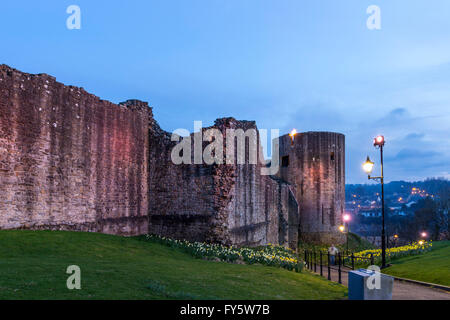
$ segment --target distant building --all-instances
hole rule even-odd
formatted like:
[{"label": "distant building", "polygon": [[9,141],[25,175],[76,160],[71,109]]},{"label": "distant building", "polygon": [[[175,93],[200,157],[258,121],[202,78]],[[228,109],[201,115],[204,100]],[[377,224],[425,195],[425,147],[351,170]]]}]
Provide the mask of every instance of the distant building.
[{"label": "distant building", "polygon": [[381,215],[381,210],[379,209],[375,209],[377,210],[361,210],[359,213],[359,215],[366,217],[380,217]]}]

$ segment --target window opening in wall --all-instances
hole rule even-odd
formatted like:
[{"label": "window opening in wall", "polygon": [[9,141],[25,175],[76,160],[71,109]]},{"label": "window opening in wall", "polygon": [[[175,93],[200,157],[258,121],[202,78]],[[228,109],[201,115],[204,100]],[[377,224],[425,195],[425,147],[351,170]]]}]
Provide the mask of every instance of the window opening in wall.
[{"label": "window opening in wall", "polygon": [[289,163],[289,156],[283,156],[282,159],[282,167],[288,167]]}]

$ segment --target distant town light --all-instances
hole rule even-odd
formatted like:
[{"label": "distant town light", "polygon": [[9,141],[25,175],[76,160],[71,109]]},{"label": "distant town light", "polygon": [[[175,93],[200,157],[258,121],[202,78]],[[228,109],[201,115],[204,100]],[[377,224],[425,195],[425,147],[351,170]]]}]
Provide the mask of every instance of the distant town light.
[{"label": "distant town light", "polygon": [[374,162],[371,161],[368,155],[367,158],[364,164],[363,163],[363,168],[366,173],[369,174],[372,172],[374,166]]},{"label": "distant town light", "polygon": [[339,229],[341,232],[344,232],[345,228],[342,224],[341,226],[340,224]]},{"label": "distant town light", "polygon": [[351,218],[349,214],[344,214],[343,219],[345,222],[351,221],[350,220]]}]

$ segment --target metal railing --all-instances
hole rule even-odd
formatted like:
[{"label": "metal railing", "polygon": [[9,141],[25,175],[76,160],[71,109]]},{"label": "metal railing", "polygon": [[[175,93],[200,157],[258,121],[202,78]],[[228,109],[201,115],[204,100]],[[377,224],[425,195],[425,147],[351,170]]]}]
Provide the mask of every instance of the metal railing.
[{"label": "metal railing", "polygon": [[370,254],[370,257],[364,257],[356,256],[352,253],[342,254],[339,251],[336,255],[332,255],[328,252],[319,251],[317,252],[314,250],[304,250],[304,260],[306,264],[306,268],[316,273],[318,268],[321,276],[324,276],[324,267],[327,271],[327,279],[332,281],[331,269],[337,270],[338,276],[338,283],[342,283],[342,268],[345,267],[355,271],[355,261],[367,260],[370,265],[374,265],[374,258],[373,254]]}]

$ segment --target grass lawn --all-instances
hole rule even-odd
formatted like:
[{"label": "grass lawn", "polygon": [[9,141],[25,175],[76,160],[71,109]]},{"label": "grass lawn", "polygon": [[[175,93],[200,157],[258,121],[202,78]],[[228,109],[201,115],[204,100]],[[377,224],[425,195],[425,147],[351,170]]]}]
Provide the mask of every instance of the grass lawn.
[{"label": "grass lawn", "polygon": [[433,242],[432,250],[424,254],[397,259],[391,262],[392,266],[386,269],[383,269],[383,273],[405,278],[450,286],[450,241],[440,241],[438,242]]},{"label": "grass lawn", "polygon": [[[300,273],[259,265],[242,265],[196,259],[183,252],[159,244],[146,242],[138,238],[127,238],[116,236],[82,232],[5,230],[0,232],[0,299],[347,299],[347,288],[305,271]],[[78,265],[81,269],[81,290],[68,290],[66,286],[67,275],[66,268],[70,265]]]}]

